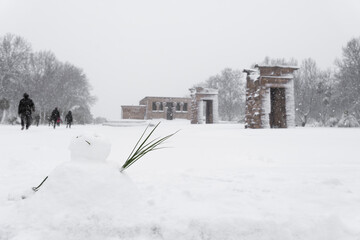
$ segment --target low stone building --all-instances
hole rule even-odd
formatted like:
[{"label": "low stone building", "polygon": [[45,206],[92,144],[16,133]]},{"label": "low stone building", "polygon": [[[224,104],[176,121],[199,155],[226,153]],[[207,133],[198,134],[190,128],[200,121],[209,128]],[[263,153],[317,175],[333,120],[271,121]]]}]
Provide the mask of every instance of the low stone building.
[{"label": "low stone building", "polygon": [[295,127],[295,114],[294,93],[293,72],[298,69],[297,67],[285,66],[274,66],[256,65],[254,69],[245,69],[244,72],[247,73],[246,94],[246,100],[245,127],[252,128],[280,128]]},{"label": "low stone building", "polygon": [[192,100],[191,107],[191,124],[201,124],[205,123],[207,124],[218,123],[219,119],[218,114],[218,90],[216,89],[205,88],[199,87],[189,89],[191,93]]},{"label": "low stone building", "polygon": [[191,120],[191,114],[189,110],[191,102],[191,98],[167,97],[146,97],[140,100],[139,106],[121,106],[122,110],[122,118],[125,119],[161,119],[161,118],[169,120],[178,119],[184,119]]}]

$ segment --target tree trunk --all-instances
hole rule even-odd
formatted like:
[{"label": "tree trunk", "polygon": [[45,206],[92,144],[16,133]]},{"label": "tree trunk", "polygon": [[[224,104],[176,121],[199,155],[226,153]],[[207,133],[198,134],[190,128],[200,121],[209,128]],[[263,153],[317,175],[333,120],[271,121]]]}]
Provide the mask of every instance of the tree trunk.
[{"label": "tree trunk", "polygon": [[43,122],[42,118],[41,115],[42,117],[42,112],[40,108],[39,113],[40,120],[39,118],[39,124],[42,124]]},{"label": "tree trunk", "polygon": [[4,124],[5,123],[6,115],[6,111],[4,108],[1,121],[1,124]]}]

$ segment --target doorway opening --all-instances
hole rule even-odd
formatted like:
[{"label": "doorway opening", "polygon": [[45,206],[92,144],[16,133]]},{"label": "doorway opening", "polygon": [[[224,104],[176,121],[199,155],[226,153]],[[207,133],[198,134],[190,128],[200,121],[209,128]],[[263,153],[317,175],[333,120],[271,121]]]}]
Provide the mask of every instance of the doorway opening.
[{"label": "doorway opening", "polygon": [[167,102],[166,105],[167,109],[167,113],[166,117],[167,115],[167,120],[173,120],[173,103],[171,102]]},{"label": "doorway opening", "polygon": [[270,118],[270,127],[273,128],[285,128],[287,127],[286,120],[286,105],[285,92],[285,88],[270,88],[271,107]]},{"label": "doorway opening", "polygon": [[212,124],[214,122],[213,115],[213,101],[211,100],[204,100],[204,108],[205,120],[206,124]]}]

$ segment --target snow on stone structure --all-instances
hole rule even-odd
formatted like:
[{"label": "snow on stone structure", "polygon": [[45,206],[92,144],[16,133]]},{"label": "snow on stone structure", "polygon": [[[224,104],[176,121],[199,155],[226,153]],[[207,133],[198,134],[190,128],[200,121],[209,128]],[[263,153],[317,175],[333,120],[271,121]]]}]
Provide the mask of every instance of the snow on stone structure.
[{"label": "snow on stone structure", "polygon": [[218,122],[218,90],[209,88],[196,87],[190,89],[192,102],[191,103],[191,124],[201,124],[205,123],[209,124]]},{"label": "snow on stone structure", "polygon": [[298,67],[286,66],[276,66],[256,65],[254,69],[245,69],[244,72],[247,73],[246,96],[246,111],[245,116],[246,128],[280,128],[295,127],[295,114],[294,93],[293,72],[298,69]]},{"label": "snow on stone structure", "polygon": [[191,98],[169,97],[151,97],[147,96],[141,100],[139,106],[127,106],[125,105],[121,106],[122,110],[122,119],[159,119],[161,118],[169,120],[178,119],[186,119],[190,120],[190,111],[188,111],[191,103]]}]

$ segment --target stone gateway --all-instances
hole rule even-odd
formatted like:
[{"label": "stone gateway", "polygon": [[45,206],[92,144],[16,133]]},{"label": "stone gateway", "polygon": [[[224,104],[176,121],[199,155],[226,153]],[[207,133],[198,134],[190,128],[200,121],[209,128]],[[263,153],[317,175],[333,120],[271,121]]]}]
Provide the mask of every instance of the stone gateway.
[{"label": "stone gateway", "polygon": [[246,101],[245,124],[245,128],[286,128],[295,126],[295,114],[294,93],[293,72],[298,69],[297,67],[287,66],[274,66],[256,65],[254,69],[245,69],[244,72],[247,73],[246,94]]}]

